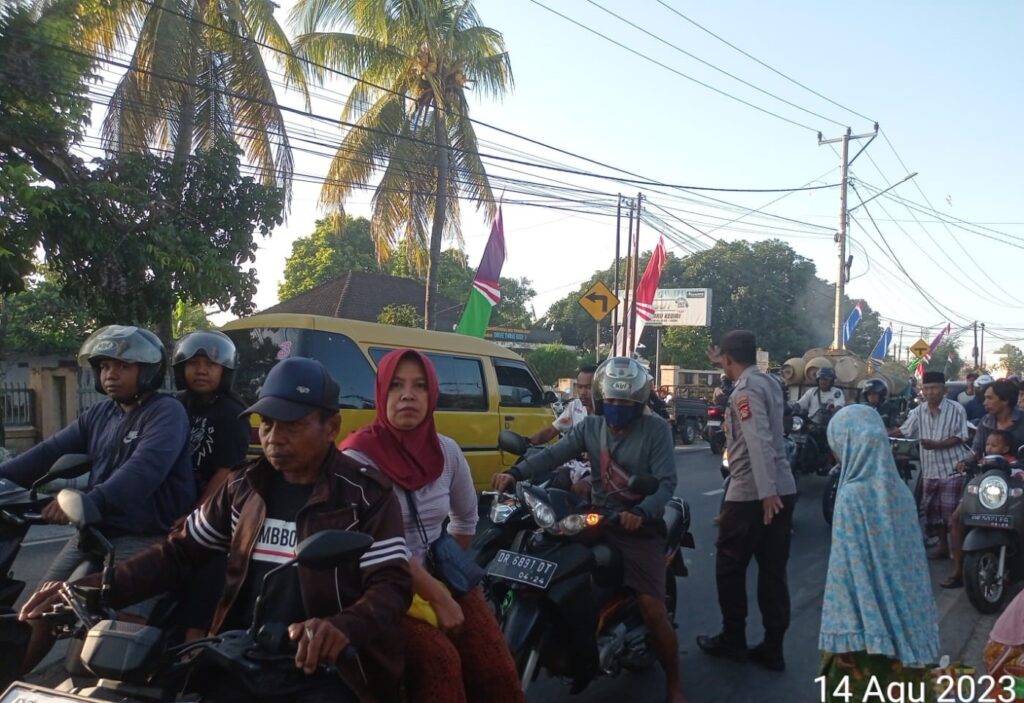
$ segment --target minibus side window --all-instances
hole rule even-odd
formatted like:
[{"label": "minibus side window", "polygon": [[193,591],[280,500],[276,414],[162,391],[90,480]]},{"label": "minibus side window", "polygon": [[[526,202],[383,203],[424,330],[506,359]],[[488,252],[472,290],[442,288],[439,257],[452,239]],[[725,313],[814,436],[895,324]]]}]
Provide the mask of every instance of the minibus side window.
[{"label": "minibus side window", "polygon": [[317,330],[305,332],[302,354],[320,360],[340,387],[339,403],[342,408],[357,409],[375,409],[375,372],[357,345],[346,335]]},{"label": "minibus side window", "polygon": [[529,369],[523,363],[499,359],[493,359],[495,369],[498,381],[502,406],[511,407],[538,407],[544,404],[542,392]]},{"label": "minibus side window", "polygon": [[[479,411],[488,409],[488,402],[485,390],[482,368],[480,359],[469,357],[460,357],[430,352],[424,352],[435,367],[438,378],[440,396],[437,410]],[[368,351],[376,364],[392,349],[375,347]]]}]

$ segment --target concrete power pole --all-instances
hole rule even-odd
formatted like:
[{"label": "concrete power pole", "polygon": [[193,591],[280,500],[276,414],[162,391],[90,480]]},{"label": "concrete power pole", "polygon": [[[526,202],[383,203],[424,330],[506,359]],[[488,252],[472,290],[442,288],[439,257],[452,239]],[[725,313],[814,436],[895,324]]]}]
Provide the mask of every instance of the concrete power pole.
[{"label": "concrete power pole", "polygon": [[849,159],[849,141],[867,138],[874,139],[878,133],[878,126],[876,122],[874,132],[860,135],[852,135],[850,127],[840,138],[824,140],[820,132],[818,136],[818,145],[841,143],[841,171],[840,196],[839,229],[835,237],[838,257],[837,279],[835,291],[834,327],[833,348],[838,350],[844,347],[842,336],[842,304],[849,273],[846,248],[849,215],[847,204],[849,177],[848,179],[849,167],[864,149],[855,156],[853,160]]}]

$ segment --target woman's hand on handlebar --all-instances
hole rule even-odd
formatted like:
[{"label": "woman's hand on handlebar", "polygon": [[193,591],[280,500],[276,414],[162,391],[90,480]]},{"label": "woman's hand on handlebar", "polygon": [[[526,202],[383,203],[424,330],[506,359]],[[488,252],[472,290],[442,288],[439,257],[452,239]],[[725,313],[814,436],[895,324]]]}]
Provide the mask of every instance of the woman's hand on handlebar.
[{"label": "woman's hand on handlebar", "polygon": [[497,473],[492,478],[492,488],[499,491],[507,492],[514,488],[516,481],[514,477],[507,473]]},{"label": "woman's hand on handlebar", "polygon": [[52,610],[53,605],[61,601],[60,591],[64,583],[57,581],[44,582],[20,609],[19,619],[23,621],[39,619],[46,613]]},{"label": "woman's hand on handlebar", "polygon": [[57,500],[53,500],[41,510],[41,516],[46,523],[60,525],[67,525],[70,521],[58,504]]},{"label": "woman's hand on handlebar", "polygon": [[631,532],[640,528],[644,521],[643,517],[633,512],[624,511],[619,514],[619,524],[627,531]]},{"label": "woman's hand on handlebar", "polygon": [[334,666],[341,654],[349,644],[348,637],[329,621],[319,618],[313,618],[289,626],[289,638],[297,643],[297,650],[295,658],[296,667],[308,674],[314,673],[320,665]]}]

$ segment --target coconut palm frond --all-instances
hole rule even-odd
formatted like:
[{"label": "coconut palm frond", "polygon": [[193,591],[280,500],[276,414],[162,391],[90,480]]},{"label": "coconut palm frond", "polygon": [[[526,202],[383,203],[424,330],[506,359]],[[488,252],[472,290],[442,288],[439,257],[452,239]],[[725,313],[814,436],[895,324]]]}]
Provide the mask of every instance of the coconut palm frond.
[{"label": "coconut palm frond", "polygon": [[246,28],[250,37],[261,44],[274,48],[275,58],[284,71],[286,86],[297,90],[303,97],[307,110],[312,109],[306,77],[305,65],[296,52],[295,48],[285,32],[274,16],[275,3],[270,0],[248,0],[244,5]]}]

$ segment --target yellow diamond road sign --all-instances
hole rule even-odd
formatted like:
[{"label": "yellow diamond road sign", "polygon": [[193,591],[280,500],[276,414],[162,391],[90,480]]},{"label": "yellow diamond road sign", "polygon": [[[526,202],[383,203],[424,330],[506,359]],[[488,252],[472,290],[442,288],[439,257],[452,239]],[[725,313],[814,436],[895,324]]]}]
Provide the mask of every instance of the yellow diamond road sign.
[{"label": "yellow diamond road sign", "polygon": [[619,305],[619,300],[603,282],[598,281],[587,290],[579,300],[580,304],[596,322],[600,322],[613,310]]},{"label": "yellow diamond road sign", "polygon": [[930,349],[930,345],[922,339],[920,339],[912,345],[910,349],[917,357],[921,357],[925,355]]}]

